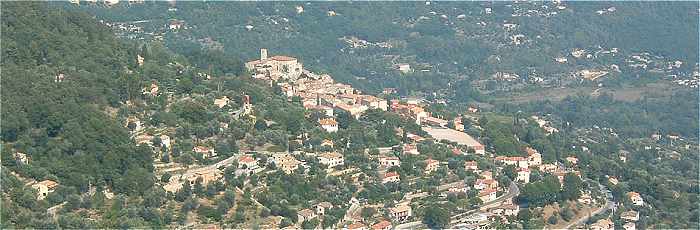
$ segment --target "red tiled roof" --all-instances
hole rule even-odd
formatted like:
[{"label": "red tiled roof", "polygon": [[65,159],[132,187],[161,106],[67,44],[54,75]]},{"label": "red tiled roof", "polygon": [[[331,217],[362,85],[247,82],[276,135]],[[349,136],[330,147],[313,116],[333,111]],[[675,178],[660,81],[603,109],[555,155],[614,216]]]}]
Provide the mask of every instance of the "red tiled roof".
[{"label": "red tiled roof", "polygon": [[495,192],[497,191],[494,189],[485,189],[483,190],[479,193],[479,197],[480,196],[488,195]]},{"label": "red tiled roof", "polygon": [[384,220],[382,221],[377,223],[373,225],[372,226],[373,229],[384,229],[391,226],[392,224],[388,221]]},{"label": "red tiled roof", "polygon": [[357,229],[364,228],[364,225],[363,224],[358,222],[359,223],[355,223],[348,225],[347,229],[353,230],[351,229]]},{"label": "red tiled roof", "polygon": [[193,148],[193,151],[199,153],[208,152],[209,150],[209,148],[202,146],[197,146]]},{"label": "red tiled roof", "polygon": [[331,118],[328,118],[324,119],[320,119],[319,122],[320,125],[335,125],[339,124],[333,119]]},{"label": "red tiled roof", "polygon": [[272,60],[279,61],[292,61],[297,60],[296,58],[285,56],[275,56],[271,57]]},{"label": "red tiled roof", "polygon": [[385,178],[392,177],[397,177],[400,175],[396,172],[387,172],[389,173],[385,173]]},{"label": "red tiled roof", "polygon": [[242,163],[248,163],[255,162],[255,159],[254,159],[250,156],[245,155],[247,156],[242,156],[239,158],[239,162]]}]

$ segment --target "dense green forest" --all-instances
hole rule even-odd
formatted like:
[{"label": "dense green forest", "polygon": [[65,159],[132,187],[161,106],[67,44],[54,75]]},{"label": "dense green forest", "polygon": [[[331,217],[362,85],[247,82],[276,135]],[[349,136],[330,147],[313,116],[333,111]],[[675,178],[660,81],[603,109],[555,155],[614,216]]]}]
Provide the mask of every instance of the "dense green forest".
[{"label": "dense green forest", "polygon": [[[28,153],[39,167],[24,173],[38,179],[55,176],[65,185],[86,190],[90,184],[111,186],[115,191],[138,194],[149,188],[153,182],[151,177],[152,165],[150,149],[134,146],[126,130],[114,118],[107,115],[104,110],[124,102],[129,94],[127,86],[130,77],[124,71],[134,66],[136,50],[113,37],[111,31],[97,24],[86,14],[66,13],[28,3],[24,4],[9,3],[3,5],[2,27],[3,105],[2,109],[3,123],[2,139],[5,144],[3,156],[7,156],[12,150]],[[65,76],[63,80],[57,80],[59,75]]]},{"label": "dense green forest", "polygon": [[503,111],[512,113],[517,111],[556,115],[562,119],[555,122],[574,127],[590,127],[597,126],[611,128],[622,136],[635,138],[648,137],[655,133],[668,134],[679,134],[686,137],[697,139],[699,130],[697,115],[699,101],[697,92],[690,90],[679,90],[668,97],[644,97],[638,101],[627,102],[613,99],[611,95],[606,94],[596,97],[585,95],[572,96],[556,102],[550,101],[533,102],[512,107],[505,106]]}]

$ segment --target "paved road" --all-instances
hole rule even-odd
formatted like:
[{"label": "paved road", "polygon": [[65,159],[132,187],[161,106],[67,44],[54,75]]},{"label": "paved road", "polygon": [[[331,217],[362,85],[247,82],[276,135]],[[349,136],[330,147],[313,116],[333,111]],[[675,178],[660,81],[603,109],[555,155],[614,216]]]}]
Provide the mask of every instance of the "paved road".
[{"label": "paved road", "polygon": [[344,221],[356,221],[354,217],[353,219],[353,216],[357,216],[357,212],[360,212],[361,210],[360,208],[361,206],[353,202],[346,212],[343,218]]},{"label": "paved road", "polygon": [[569,229],[578,225],[583,224],[588,221],[589,218],[595,216],[608,210],[613,209],[615,204],[612,200],[612,195],[609,189],[597,182],[596,182],[598,185],[601,192],[601,193],[606,194],[606,204],[602,207],[596,210],[589,215],[586,215],[582,217],[578,220],[571,223],[564,227],[565,229]]},{"label": "paved road", "polygon": [[464,221],[469,215],[481,210],[485,210],[489,208],[496,207],[502,204],[505,200],[514,198],[519,195],[520,191],[516,183],[515,182],[511,182],[507,193],[499,197],[492,201],[487,202],[479,206],[478,208],[466,211],[462,213],[452,216],[450,222],[451,228],[455,225]]},{"label": "paved road", "polygon": [[164,185],[165,191],[175,191],[180,188],[182,183],[180,180],[186,178],[188,178],[198,173],[206,174],[218,171],[220,171],[218,168],[221,166],[227,166],[232,164],[241,154],[235,154],[230,157],[211,165],[209,165],[187,169],[185,172],[177,173],[173,173],[170,182]]},{"label": "paved road", "polygon": [[[499,197],[492,201],[487,202],[479,206],[478,208],[466,211],[462,213],[452,216],[450,223],[450,227],[452,227],[457,223],[464,220],[468,216],[476,211],[498,206],[504,201],[512,198],[519,195],[519,189],[516,183],[512,182],[509,187],[508,192]],[[410,222],[402,224],[396,225],[395,229],[415,229],[426,228],[421,221],[413,221],[415,222]]]},{"label": "paved road", "polygon": [[411,222],[400,224],[395,226],[395,229],[419,229],[428,228],[420,221],[413,221],[415,222]]}]

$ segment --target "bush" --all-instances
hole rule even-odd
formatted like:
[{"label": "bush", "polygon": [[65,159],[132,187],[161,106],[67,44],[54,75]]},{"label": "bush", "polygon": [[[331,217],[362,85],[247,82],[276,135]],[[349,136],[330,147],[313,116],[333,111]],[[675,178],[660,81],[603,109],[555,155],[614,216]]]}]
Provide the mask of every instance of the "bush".
[{"label": "bush", "polygon": [[574,214],[572,210],[568,208],[565,208],[560,214],[561,218],[566,221],[568,222],[569,221],[574,217]]},{"label": "bush", "polygon": [[161,182],[166,183],[167,183],[171,180],[169,179],[173,176],[171,174],[166,172],[167,173],[164,173],[161,177]]}]

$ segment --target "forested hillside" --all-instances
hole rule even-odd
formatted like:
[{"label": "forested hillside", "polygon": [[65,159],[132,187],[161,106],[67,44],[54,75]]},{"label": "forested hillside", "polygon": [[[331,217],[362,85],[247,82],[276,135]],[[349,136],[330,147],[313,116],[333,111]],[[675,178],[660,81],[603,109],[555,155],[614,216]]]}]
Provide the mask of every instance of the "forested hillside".
[{"label": "forested hillside", "polygon": [[[150,149],[139,148],[132,144],[126,129],[114,117],[110,117],[105,111],[113,109],[126,101],[129,93],[139,94],[127,88],[129,77],[125,72],[134,66],[134,57],[137,50],[115,39],[108,29],[95,23],[91,17],[85,14],[69,14],[59,10],[44,8],[41,3],[31,4],[5,3],[2,9],[3,42],[2,57],[3,76],[2,105],[3,128],[2,139],[5,144],[3,157],[14,150],[29,153],[37,166],[25,171],[26,175],[39,179],[54,177],[66,185],[86,191],[89,185],[108,185],[116,191],[137,194],[150,187],[152,183],[152,163]],[[8,164],[12,160],[2,160]]]},{"label": "forested hillside", "polygon": [[[318,145],[323,141],[335,141],[337,147],[360,153],[367,148],[397,144],[393,129],[402,128],[416,132],[420,127],[393,114],[375,111],[359,122],[346,114],[339,114],[341,126],[348,129],[331,135],[315,125],[321,114],[304,110],[299,101],[290,101],[268,83],[254,80],[243,73],[240,59],[217,50],[197,50],[184,56],[174,53],[157,41],[134,41],[116,38],[112,30],[88,14],[54,7],[50,3],[28,2],[2,3],[2,87],[2,228],[165,228],[196,223],[227,220],[224,226],[237,227],[249,226],[250,215],[282,215],[287,226],[296,218],[296,207],[309,204],[300,198],[287,205],[279,205],[280,194],[271,195],[264,200],[277,204],[263,210],[253,203],[249,189],[242,190],[250,178],[233,174],[238,169],[236,161],[225,169],[226,177],[205,185],[200,179],[191,186],[180,177],[189,168],[200,168],[225,159],[235,159],[239,153],[278,152],[288,149],[312,151],[330,148]],[[313,167],[311,178],[300,175],[291,176],[277,171],[270,179],[268,186],[275,188],[291,187],[297,190],[318,190],[330,184],[315,158],[305,160]],[[34,185],[48,181],[56,184],[50,193],[41,195]],[[233,116],[243,108],[244,98],[250,98],[248,115]],[[164,190],[170,182],[187,184],[183,188],[170,191]],[[314,198],[332,199],[336,203],[345,203],[330,192]],[[217,152],[211,157],[197,151],[205,149]],[[221,107],[214,105],[217,100],[228,101]],[[333,210],[336,216],[344,214],[342,209]],[[268,179],[255,177],[255,183]]]}]

